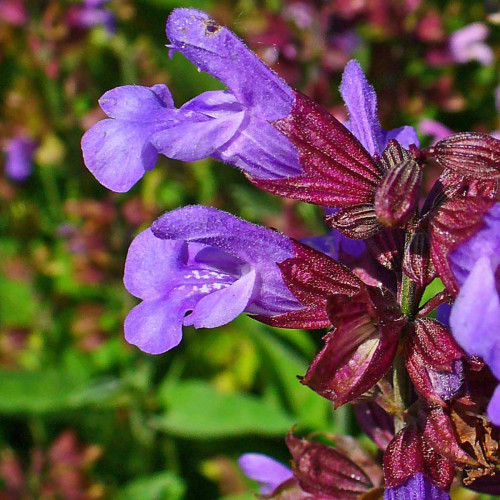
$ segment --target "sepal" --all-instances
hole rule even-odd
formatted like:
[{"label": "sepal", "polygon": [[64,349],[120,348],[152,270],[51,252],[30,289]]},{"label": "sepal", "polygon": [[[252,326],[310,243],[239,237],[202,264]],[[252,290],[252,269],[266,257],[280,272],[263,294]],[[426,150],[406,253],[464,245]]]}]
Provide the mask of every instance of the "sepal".
[{"label": "sepal", "polygon": [[330,226],[349,238],[354,239],[366,239],[371,237],[381,231],[382,227],[377,219],[373,203],[368,203],[342,208],[334,214],[326,216],[325,220]]},{"label": "sepal", "polygon": [[490,210],[495,201],[489,199],[473,197],[464,197],[445,201],[433,214],[430,219],[431,256],[438,275],[441,279],[449,292],[455,296],[458,292],[459,288],[457,281],[451,269],[448,255],[462,243],[474,235],[484,224],[483,218],[485,213]]},{"label": "sepal", "polygon": [[416,427],[414,423],[410,423],[397,434],[388,446],[384,455],[384,474],[386,487],[397,487],[404,483],[411,477],[419,473],[423,473],[440,489],[448,491],[454,478],[455,468],[453,462],[435,451],[430,447]]},{"label": "sepal", "polygon": [[278,180],[250,179],[257,187],[277,195],[327,207],[341,207],[373,202],[374,191],[382,176],[381,169],[351,132],[322,107],[300,92],[295,92],[295,101],[290,115],[274,122],[274,126],[287,137],[298,150],[300,163],[304,171],[302,175]]},{"label": "sepal", "polygon": [[415,211],[419,196],[422,179],[422,175],[420,166],[414,158],[410,158],[392,166],[386,173],[378,187],[376,188],[374,205],[375,213],[380,224],[387,227],[403,226],[411,217]]},{"label": "sepal", "polygon": [[366,473],[351,460],[335,449],[318,442],[305,439],[299,439],[289,434],[285,440],[293,458],[293,470],[300,486],[303,490],[313,495],[313,498],[355,500],[375,487]]},{"label": "sepal", "polygon": [[403,260],[403,272],[413,280],[418,286],[423,287],[427,286],[436,276],[436,271],[430,255],[430,243],[429,236],[423,232],[417,232],[411,236],[409,247],[405,253]]},{"label": "sepal", "polygon": [[310,366],[301,382],[329,400],[333,401],[336,407],[358,398],[376,384],[390,368],[397,350],[399,333],[406,321],[399,311],[390,293],[375,287],[367,287],[355,296],[335,295],[328,298],[327,309],[334,330],[324,337],[325,345]]},{"label": "sepal", "polygon": [[433,157],[444,167],[460,174],[477,179],[488,180],[500,180],[500,141],[486,134],[471,132],[463,132],[451,135],[442,140],[425,152],[426,156]]},{"label": "sepal", "polygon": [[[409,333],[405,346],[406,366],[411,379],[417,390],[428,400],[444,406],[446,397],[436,380],[435,374],[442,372],[451,376],[453,371],[453,363],[466,355],[456,343],[448,329],[437,321],[427,318],[421,318],[408,325]],[[460,389],[461,382],[459,378],[456,391]]]}]

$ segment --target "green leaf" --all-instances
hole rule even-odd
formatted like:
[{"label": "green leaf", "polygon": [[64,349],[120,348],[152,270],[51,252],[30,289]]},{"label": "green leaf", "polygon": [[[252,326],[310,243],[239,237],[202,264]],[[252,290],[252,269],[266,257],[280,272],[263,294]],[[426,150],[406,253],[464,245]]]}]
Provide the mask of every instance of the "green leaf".
[{"label": "green leaf", "polygon": [[80,408],[92,405],[108,405],[115,406],[123,392],[123,385],[116,379],[101,379],[90,381],[73,377],[64,372],[55,371],[37,372],[22,372],[0,371],[0,414],[24,413],[33,414],[47,413]]},{"label": "green leaf", "polygon": [[331,423],[332,408],[330,403],[297,380],[297,375],[304,375],[307,369],[308,361],[294,351],[273,335],[269,330],[265,331],[256,329],[247,330],[251,337],[255,342],[261,354],[263,369],[271,373],[265,379],[276,381],[284,398],[284,404],[292,410],[297,416],[298,423],[313,428],[327,428]]},{"label": "green leaf", "polygon": [[177,436],[193,438],[220,438],[247,435],[282,436],[294,424],[294,420],[280,409],[272,406],[257,397],[239,393],[233,394],[222,394],[207,382],[191,380],[171,386],[166,396],[169,409],[165,416],[154,419],[153,424],[161,430]]},{"label": "green leaf", "polygon": [[136,500],[140,499],[155,500],[180,500],[184,497],[185,487],[180,478],[170,472],[164,472],[154,475],[140,478],[128,484],[115,498],[115,500]]},{"label": "green leaf", "polygon": [[0,324],[7,327],[32,327],[36,316],[38,304],[32,285],[28,282],[18,281],[10,281],[0,276]]}]

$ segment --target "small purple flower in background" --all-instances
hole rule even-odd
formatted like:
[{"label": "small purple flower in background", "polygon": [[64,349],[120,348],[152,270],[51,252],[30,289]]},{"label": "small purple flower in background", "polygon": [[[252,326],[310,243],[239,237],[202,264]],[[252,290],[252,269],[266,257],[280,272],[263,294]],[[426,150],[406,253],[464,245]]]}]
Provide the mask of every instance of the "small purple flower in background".
[{"label": "small purple flower in background", "polygon": [[400,486],[390,488],[386,488],[384,495],[384,500],[449,500],[450,498],[449,494],[436,486],[423,474],[420,473],[413,476]]},{"label": "small purple flower in background", "polygon": [[274,459],[263,454],[253,453],[248,453],[241,456],[238,460],[238,464],[247,477],[258,482],[260,493],[264,495],[271,494],[280,485],[293,477],[292,470]]},{"label": "small purple flower in background", "polygon": [[19,135],[7,141],[4,149],[5,155],[5,175],[10,179],[17,182],[24,182],[31,174],[33,167],[33,155],[36,148],[36,141],[25,135]]},{"label": "small purple flower in background", "polygon": [[419,123],[418,127],[420,132],[425,135],[432,137],[432,144],[436,143],[442,139],[454,133],[452,130],[443,124],[435,120],[429,119],[424,119]]},{"label": "small purple flower in background", "polygon": [[80,4],[72,6],[68,11],[66,20],[69,25],[76,28],[89,29],[101,25],[105,28],[108,33],[112,34],[115,30],[115,16],[109,9],[105,8],[105,4],[110,0],[83,0]]},{"label": "small purple flower in background", "polygon": [[210,91],[202,94],[176,109],[167,86],[159,85],[149,88],[138,86],[119,87],[104,94],[100,101],[100,106],[110,118],[99,122],[86,133],[81,141],[85,164],[103,185],[114,191],[127,192],[146,172],[154,167],[159,153],[173,159],[192,161],[212,157],[234,165],[256,178],[273,179],[298,175],[302,172],[296,149],[271,123],[290,114],[294,101],[294,94],[287,84],[268,68],[228,29],[219,25],[205,13],[192,9],[175,9],[169,17],[167,23],[167,35],[170,40],[172,52],[180,52],[198,67],[225,83],[230,91]]},{"label": "small purple flower in background", "polygon": [[[497,203],[484,218],[484,227],[452,253],[449,258],[456,278],[460,286],[460,290],[450,315],[450,323],[453,334],[460,345],[471,355],[479,355],[488,364],[496,378],[500,380],[500,222],[500,203]],[[488,408],[488,415],[494,424],[500,425],[500,385],[496,390]]]},{"label": "small purple flower in background", "polygon": [[152,354],[159,354],[176,346],[182,339],[182,326],[192,325],[196,328],[214,328],[230,322],[243,312],[269,316],[303,308],[284,284],[279,268],[276,264],[292,256],[293,252],[291,240],[279,233],[250,223],[214,208],[199,206],[189,206],[172,211],[159,218],[152,227],[139,234],[131,244],[126,262],[124,282],[128,291],[144,301],[130,312],[125,321],[125,334],[127,341]]},{"label": "small purple flower in background", "polygon": [[456,31],[450,36],[449,43],[450,54],[453,60],[459,63],[466,63],[470,61],[477,61],[484,65],[491,65],[494,61],[494,54],[491,48],[485,42],[489,34],[489,30],[487,26],[480,22],[475,22],[464,27]]}]

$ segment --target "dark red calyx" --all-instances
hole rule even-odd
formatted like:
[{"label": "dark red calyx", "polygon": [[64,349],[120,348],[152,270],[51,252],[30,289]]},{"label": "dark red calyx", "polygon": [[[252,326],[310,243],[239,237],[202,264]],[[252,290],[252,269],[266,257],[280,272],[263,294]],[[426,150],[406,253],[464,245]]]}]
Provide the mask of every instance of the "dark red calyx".
[{"label": "dark red calyx", "polygon": [[486,134],[470,132],[463,132],[454,134],[442,140],[425,152],[426,156],[435,158],[442,166],[462,175],[477,179],[488,180],[496,180],[500,179],[500,141]]},{"label": "dark red calyx", "polygon": [[454,478],[455,467],[452,461],[433,450],[425,440],[414,424],[410,423],[397,434],[387,448],[384,454],[384,474],[386,487],[396,487],[402,484],[412,476],[418,473],[423,473],[440,489],[448,491]]},{"label": "dark red calyx", "polygon": [[390,170],[400,164],[412,159],[416,159],[416,156],[409,151],[403,148],[395,139],[391,139],[388,143],[384,151],[379,159],[379,163],[383,171],[386,172]]},{"label": "dark red calyx", "polygon": [[356,239],[367,239],[379,232],[382,228],[377,218],[374,206],[371,202],[367,204],[357,205],[340,209],[337,213],[325,217],[326,222],[332,227],[349,238]]},{"label": "dark red calyx", "polygon": [[448,258],[449,254],[461,244],[473,236],[483,225],[483,216],[494,205],[494,200],[482,198],[468,197],[455,198],[445,202],[432,213],[429,221],[431,244],[431,256],[437,273],[450,293],[456,297],[459,287],[450,265]]},{"label": "dark red calyx", "polygon": [[367,474],[350,459],[335,449],[318,442],[304,439],[299,439],[289,434],[285,440],[293,458],[293,468],[294,474],[301,488],[306,492],[312,494],[314,498],[355,500],[365,493],[372,490],[374,486]]},{"label": "dark red calyx", "polygon": [[334,295],[328,298],[327,311],[334,330],[324,337],[325,345],[310,366],[301,382],[329,400],[333,401],[336,407],[358,398],[375,385],[385,374],[391,366],[397,349],[399,333],[406,322],[390,292],[373,287],[367,287],[354,296]]},{"label": "dark red calyx", "polygon": [[282,273],[285,283],[298,300],[307,307],[326,307],[328,295],[341,294],[349,297],[357,294],[364,285],[348,268],[325,254],[299,242],[295,241],[294,246],[295,255],[278,265]]},{"label": "dark red calyx", "polygon": [[407,326],[408,334],[405,349],[406,366],[411,379],[415,387],[424,398],[437,404],[445,405],[447,401],[459,395],[464,381],[463,370],[461,366],[455,366],[454,362],[464,358],[465,354],[455,341],[448,328],[436,321],[428,318],[422,318]]},{"label": "dark red calyx", "polygon": [[401,269],[405,243],[405,232],[401,229],[385,229],[366,241],[367,248],[373,256],[381,265],[390,270],[398,273]]},{"label": "dark red calyx", "polygon": [[364,285],[361,280],[354,275],[350,269],[328,256],[298,241],[294,241],[294,247],[295,255],[278,265],[280,269],[285,283],[292,293],[305,307],[301,310],[270,317],[254,316],[255,319],[275,327],[311,329],[322,328],[331,326],[326,310],[327,298],[333,294],[342,294],[348,296],[356,295]]},{"label": "dark red calyx", "polygon": [[354,411],[358,424],[361,428],[372,440],[380,449],[384,451],[394,436],[394,418],[390,415],[374,401],[368,402],[354,405]]},{"label": "dark red calyx", "polygon": [[418,232],[412,235],[408,248],[403,259],[403,272],[413,280],[418,286],[423,287],[427,286],[436,276],[436,272],[430,254],[430,240],[428,235],[423,232]]},{"label": "dark red calyx", "polygon": [[260,188],[277,195],[328,207],[340,207],[373,202],[374,191],[382,175],[380,168],[353,134],[327,111],[301,92],[295,92],[295,102],[291,112],[287,117],[274,123],[274,126],[286,136],[298,150],[299,160],[305,172],[298,176],[276,180],[257,179],[250,177],[250,181]]},{"label": "dark red calyx", "polygon": [[415,159],[411,157],[391,167],[386,173],[376,190],[374,204],[376,216],[381,225],[388,227],[402,226],[407,223],[415,212],[420,193],[422,178],[421,168]]},{"label": "dark red calyx", "polygon": [[437,452],[458,465],[465,466],[471,466],[478,465],[477,461],[462,449],[458,441],[456,431],[449,415],[443,407],[429,405],[425,410],[423,435],[426,442]]}]

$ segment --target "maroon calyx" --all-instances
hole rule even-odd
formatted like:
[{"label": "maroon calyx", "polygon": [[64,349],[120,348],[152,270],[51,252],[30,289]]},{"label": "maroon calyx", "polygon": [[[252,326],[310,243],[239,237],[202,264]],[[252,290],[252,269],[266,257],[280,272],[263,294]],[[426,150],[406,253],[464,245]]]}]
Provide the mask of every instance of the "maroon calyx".
[{"label": "maroon calyx", "polygon": [[298,150],[300,162],[305,172],[298,176],[276,180],[249,178],[257,187],[277,195],[328,207],[341,207],[372,202],[374,191],[382,176],[381,168],[351,132],[327,111],[302,93],[295,91],[295,102],[291,113],[285,118],[275,122],[274,126],[288,138]]},{"label": "maroon calyx", "polygon": [[390,292],[376,287],[364,286],[356,296],[333,295],[328,299],[327,311],[334,330],[324,337],[325,345],[310,366],[301,382],[329,400],[333,401],[336,407],[356,399],[374,386],[388,371],[394,359],[398,345],[399,334],[406,322]]},{"label": "maroon calyx", "polygon": [[500,180],[500,141],[486,134],[471,132],[461,132],[449,136],[441,140],[434,146],[423,152],[425,156],[435,158],[440,165],[461,175],[483,180]]}]

